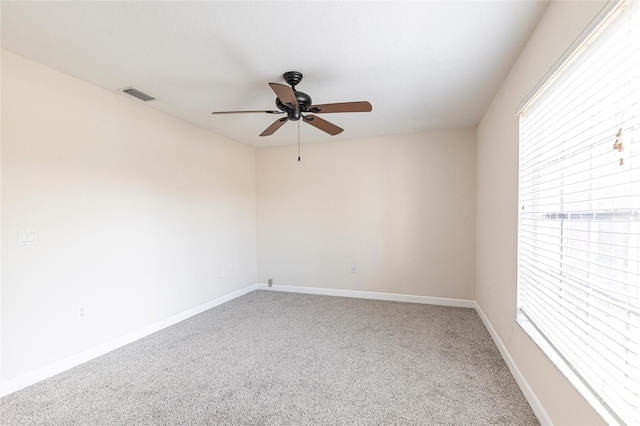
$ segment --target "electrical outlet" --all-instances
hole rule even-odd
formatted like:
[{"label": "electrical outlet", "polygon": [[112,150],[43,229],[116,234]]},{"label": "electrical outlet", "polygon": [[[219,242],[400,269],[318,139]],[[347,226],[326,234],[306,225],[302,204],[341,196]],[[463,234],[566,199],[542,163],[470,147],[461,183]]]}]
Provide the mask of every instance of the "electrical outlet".
[{"label": "electrical outlet", "polygon": [[86,318],[87,314],[86,306],[82,306],[78,308],[77,312],[78,318],[79,320],[83,320]]},{"label": "electrical outlet", "polygon": [[351,267],[351,273],[353,274],[357,273],[357,268],[355,264],[352,264]]},{"label": "electrical outlet", "polygon": [[230,277],[232,274],[232,269],[233,268],[229,267],[227,273],[228,271],[227,275]]}]

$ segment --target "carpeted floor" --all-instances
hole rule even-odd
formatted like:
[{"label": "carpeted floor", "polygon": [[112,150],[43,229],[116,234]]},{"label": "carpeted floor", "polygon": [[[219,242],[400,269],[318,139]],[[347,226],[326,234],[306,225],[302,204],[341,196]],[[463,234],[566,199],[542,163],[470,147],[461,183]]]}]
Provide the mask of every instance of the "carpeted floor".
[{"label": "carpeted floor", "polygon": [[255,291],[0,400],[0,425],[190,425],[215,424],[270,425],[274,424],[373,425],[405,424],[434,425],[538,424],[536,419],[478,315],[473,309],[263,291]]}]

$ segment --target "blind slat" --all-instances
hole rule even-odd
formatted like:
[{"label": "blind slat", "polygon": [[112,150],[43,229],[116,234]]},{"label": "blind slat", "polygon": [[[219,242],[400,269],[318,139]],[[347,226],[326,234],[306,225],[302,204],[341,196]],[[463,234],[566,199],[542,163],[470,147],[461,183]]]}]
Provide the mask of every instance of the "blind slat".
[{"label": "blind slat", "polygon": [[[561,311],[554,309],[553,303],[553,299],[540,292],[531,292],[524,295],[529,297],[538,302],[527,305],[529,312],[539,312],[538,324],[548,319],[554,319],[553,323],[558,322],[568,325],[564,327],[550,327],[549,333],[553,335],[563,337],[559,340],[560,344],[565,339],[572,341],[572,346],[570,350],[574,352],[574,360],[596,359],[600,358],[604,361],[613,355],[618,362],[611,363],[608,366],[606,362],[599,368],[605,368],[610,367],[609,375],[613,371],[617,372],[618,381],[620,377],[629,377],[636,380],[638,376],[633,376],[626,373],[624,367],[629,363],[599,339],[593,339],[587,342],[583,336],[589,334],[573,321],[576,317],[569,315],[554,315]],[[592,366],[590,370],[597,370],[596,366]]]},{"label": "blind slat", "polygon": [[[598,306],[598,302],[605,303],[610,302],[605,298],[599,297],[598,293],[592,291],[588,288],[582,288],[570,281],[565,281],[558,279],[559,277],[555,275],[548,270],[538,268],[529,258],[521,264],[532,276],[538,279],[535,281],[528,281],[529,286],[538,287],[536,286],[545,287],[549,290],[555,292],[558,297],[566,297],[565,291],[569,295],[582,302],[589,305],[589,309],[593,309],[601,312],[606,315],[613,317],[624,323],[628,326],[640,329],[639,317],[640,313],[635,311],[635,317],[625,318],[619,314],[607,309]],[[632,335],[615,330],[619,334],[624,337],[625,341],[631,342],[638,345],[638,340],[634,339]],[[573,303],[576,308],[582,310],[586,313],[590,313],[583,306]],[[595,317],[601,319],[597,312],[592,312]],[[635,348],[631,348],[632,351],[638,351]],[[624,346],[624,341],[619,343]],[[585,293],[585,295],[579,294],[579,292]]]},{"label": "blind slat", "polygon": [[[621,280],[610,279],[613,283],[631,287],[631,292],[627,293],[609,288],[605,287],[602,283],[598,284],[595,280],[581,276],[566,269],[567,267],[571,268],[571,265],[567,265],[562,271],[566,276],[583,283],[587,286],[597,287],[606,292],[610,295],[637,301],[640,299],[640,296],[631,294],[634,289],[639,288],[635,283],[631,283],[620,281]],[[523,257],[528,256],[548,268],[555,268],[554,263],[560,264],[560,259],[554,259],[539,253],[531,252],[523,248],[521,251]],[[634,307],[630,312],[637,312],[639,308]],[[601,278],[609,278],[595,273],[593,274]]]},{"label": "blind slat", "polygon": [[629,290],[632,292],[638,288],[634,285],[634,288],[628,289],[618,286],[617,291],[610,288],[607,283],[599,283],[592,277],[588,278],[581,274],[582,271],[569,265],[561,267],[557,265],[563,265],[560,259],[552,259],[539,253],[533,252],[527,249],[522,249],[522,260],[528,260],[532,268],[539,268],[544,267],[548,273],[552,273],[556,276],[558,280],[564,283],[578,283],[586,292],[586,289],[592,289],[613,301],[618,302],[616,306],[626,311],[625,315],[632,319],[631,317],[640,315],[640,311],[634,305],[640,300],[640,296],[630,295]]}]

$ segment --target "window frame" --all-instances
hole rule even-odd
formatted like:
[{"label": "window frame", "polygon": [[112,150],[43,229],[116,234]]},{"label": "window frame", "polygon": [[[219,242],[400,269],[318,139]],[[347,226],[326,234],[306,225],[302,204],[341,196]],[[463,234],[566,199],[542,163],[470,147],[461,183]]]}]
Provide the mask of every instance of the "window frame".
[{"label": "window frame", "polygon": [[[591,41],[598,37],[618,15],[634,0],[609,0],[578,37],[560,57],[552,67],[534,87],[518,106],[516,116],[519,120],[521,115],[545,93],[559,77],[589,46]],[[556,350],[548,339],[526,315],[520,309],[520,295],[521,291],[520,280],[520,261],[518,260],[517,269],[517,305],[515,322],[533,341],[602,418],[609,424],[623,424],[622,420],[610,410],[573,368],[569,362]],[[519,260],[521,240],[521,217],[519,213],[521,206],[519,189],[518,196],[518,202],[516,213],[518,217],[517,250]],[[521,159],[519,152],[519,168]]]}]

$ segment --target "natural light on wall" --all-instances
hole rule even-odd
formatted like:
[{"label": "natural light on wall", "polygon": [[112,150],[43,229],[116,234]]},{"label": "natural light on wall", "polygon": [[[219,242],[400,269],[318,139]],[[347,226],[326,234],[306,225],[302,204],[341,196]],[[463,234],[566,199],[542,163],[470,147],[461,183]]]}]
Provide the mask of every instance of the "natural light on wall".
[{"label": "natural light on wall", "polygon": [[640,424],[640,88],[640,0],[609,3],[607,8],[525,102],[520,114],[520,180],[518,273],[519,321],[533,338],[555,353],[549,355],[578,387],[607,421],[625,424]]}]

